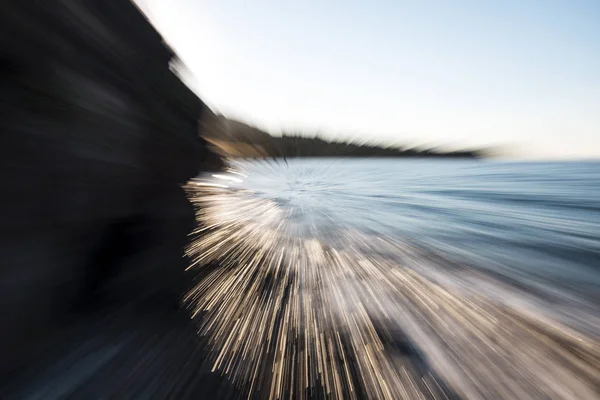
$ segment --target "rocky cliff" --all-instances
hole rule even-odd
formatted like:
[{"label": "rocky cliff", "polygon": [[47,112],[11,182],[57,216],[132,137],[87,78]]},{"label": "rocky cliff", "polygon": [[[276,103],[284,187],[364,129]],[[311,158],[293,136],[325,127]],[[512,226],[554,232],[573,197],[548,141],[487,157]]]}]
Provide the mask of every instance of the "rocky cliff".
[{"label": "rocky cliff", "polygon": [[35,355],[38,344],[78,310],[107,301],[129,303],[159,295],[174,303],[184,284],[182,277],[185,261],[182,257],[187,234],[194,224],[193,210],[180,187],[209,162],[214,165],[216,160],[198,134],[199,122],[206,107],[169,69],[175,55],[135,6],[127,0],[59,0],[48,2],[25,0],[4,1],[0,21],[0,130],[0,181],[3,187],[0,206],[0,370],[13,369]]}]

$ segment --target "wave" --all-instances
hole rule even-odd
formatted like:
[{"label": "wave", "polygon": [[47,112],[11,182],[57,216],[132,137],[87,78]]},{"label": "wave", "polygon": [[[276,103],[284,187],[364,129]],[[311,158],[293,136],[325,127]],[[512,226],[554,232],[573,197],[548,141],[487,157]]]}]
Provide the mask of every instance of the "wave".
[{"label": "wave", "polygon": [[286,209],[279,202],[254,196],[248,192],[189,184],[190,199],[198,206],[199,227],[187,252],[193,261],[189,268],[203,277],[184,299],[198,323],[200,333],[209,339],[214,371],[225,375],[251,396],[278,398],[289,397],[380,398],[384,399],[461,398],[479,399],[552,398],[596,399],[600,391],[600,316],[595,305],[583,298],[533,282],[514,279],[454,260],[439,249],[427,248],[407,240],[343,227],[312,227],[310,235],[297,235],[297,224],[286,218]]}]

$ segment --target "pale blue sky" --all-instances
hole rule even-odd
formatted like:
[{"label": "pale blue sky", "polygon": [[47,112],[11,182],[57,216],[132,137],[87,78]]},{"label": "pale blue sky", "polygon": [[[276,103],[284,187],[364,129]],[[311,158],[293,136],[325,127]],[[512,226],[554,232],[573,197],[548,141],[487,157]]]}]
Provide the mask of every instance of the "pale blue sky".
[{"label": "pale blue sky", "polygon": [[186,64],[194,77],[189,83],[206,103],[227,115],[252,122],[272,132],[282,129],[292,129],[341,138],[365,138],[387,143],[448,144],[467,146],[515,144],[523,156],[548,158],[600,157],[600,0],[479,1],[375,0],[354,1],[314,0],[291,1],[279,0],[138,0],[141,6]]}]

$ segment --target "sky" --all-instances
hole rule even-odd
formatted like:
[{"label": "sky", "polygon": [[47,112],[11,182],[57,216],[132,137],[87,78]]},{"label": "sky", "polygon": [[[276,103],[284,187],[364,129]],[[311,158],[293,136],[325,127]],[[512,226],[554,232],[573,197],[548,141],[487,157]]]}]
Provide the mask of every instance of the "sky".
[{"label": "sky", "polygon": [[412,144],[462,147],[507,146],[520,157],[541,158],[600,158],[600,0],[473,0],[345,0],[137,0],[139,5],[186,65],[185,77],[188,84],[210,107],[228,116],[248,122],[275,134],[283,130],[340,139],[366,139],[385,144]]}]

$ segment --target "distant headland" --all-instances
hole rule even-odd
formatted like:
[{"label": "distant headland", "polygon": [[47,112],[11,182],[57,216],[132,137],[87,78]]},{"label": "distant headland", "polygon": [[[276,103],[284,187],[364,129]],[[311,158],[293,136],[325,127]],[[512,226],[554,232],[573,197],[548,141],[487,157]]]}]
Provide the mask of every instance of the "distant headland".
[{"label": "distant headland", "polygon": [[310,157],[387,157],[410,158],[467,158],[471,159],[485,157],[484,150],[470,150],[444,151],[439,149],[393,146],[384,146],[372,143],[363,143],[339,141],[330,141],[316,136],[312,137],[284,133],[280,136],[273,136],[256,127],[218,115],[207,113],[210,115],[201,122],[203,137],[214,147],[214,151],[225,157],[233,158]]}]

